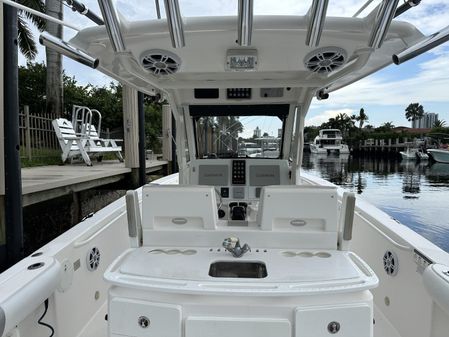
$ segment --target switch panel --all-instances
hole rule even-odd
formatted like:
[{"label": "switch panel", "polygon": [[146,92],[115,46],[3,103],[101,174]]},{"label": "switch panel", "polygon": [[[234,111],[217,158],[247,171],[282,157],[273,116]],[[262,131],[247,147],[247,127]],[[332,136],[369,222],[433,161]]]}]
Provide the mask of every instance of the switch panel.
[{"label": "switch panel", "polygon": [[235,185],[245,185],[246,181],[246,169],[245,160],[233,160],[232,165],[232,184]]},{"label": "switch panel", "polygon": [[230,99],[250,99],[251,97],[251,88],[228,88],[227,91],[227,98]]},{"label": "switch panel", "polygon": [[222,198],[229,198],[229,188],[227,187],[221,187],[221,189],[220,194]]}]

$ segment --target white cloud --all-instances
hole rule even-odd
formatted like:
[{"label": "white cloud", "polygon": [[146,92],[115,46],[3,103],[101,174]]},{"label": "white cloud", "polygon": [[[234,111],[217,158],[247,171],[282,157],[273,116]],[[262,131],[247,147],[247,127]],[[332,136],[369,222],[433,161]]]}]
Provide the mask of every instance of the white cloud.
[{"label": "white cloud", "polygon": [[327,122],[330,118],[334,118],[338,115],[341,114],[345,114],[349,116],[353,115],[355,113],[355,109],[343,108],[342,109],[328,110],[326,110],[322,113],[316,116],[310,117],[311,118],[306,118],[305,125],[309,126],[313,125],[318,126],[325,122]]},{"label": "white cloud", "polygon": [[440,54],[433,59],[420,63],[417,69],[408,68],[409,72],[418,71],[410,77],[403,78],[405,69],[396,68],[398,72],[392,74],[399,79],[395,80],[385,76],[377,75],[366,78],[357,83],[344,88],[330,94],[329,100],[325,101],[318,101],[313,104],[319,106],[331,104],[335,105],[360,104],[360,103],[378,105],[384,106],[389,105],[402,105],[410,103],[410,101],[429,102],[444,102],[448,101],[447,90],[449,87],[449,73],[444,69],[449,69],[449,59],[446,54]]}]

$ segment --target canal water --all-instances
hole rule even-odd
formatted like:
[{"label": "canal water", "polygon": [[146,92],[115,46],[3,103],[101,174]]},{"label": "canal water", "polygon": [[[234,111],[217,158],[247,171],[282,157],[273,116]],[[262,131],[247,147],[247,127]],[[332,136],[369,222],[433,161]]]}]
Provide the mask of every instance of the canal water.
[{"label": "canal water", "polygon": [[398,159],[367,157],[353,157],[348,155],[336,156],[326,156],[304,153],[303,170],[327,180],[359,195],[405,225],[417,232],[447,252],[449,252],[449,164],[406,161]]}]

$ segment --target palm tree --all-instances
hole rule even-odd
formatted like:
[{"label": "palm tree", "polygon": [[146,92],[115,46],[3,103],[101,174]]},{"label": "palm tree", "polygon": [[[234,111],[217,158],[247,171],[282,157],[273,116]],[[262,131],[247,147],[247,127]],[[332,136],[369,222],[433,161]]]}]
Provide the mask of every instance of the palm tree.
[{"label": "palm tree", "polygon": [[424,113],[424,109],[423,106],[418,103],[412,103],[404,110],[406,111],[405,116],[406,117],[408,121],[414,121],[419,119],[423,117]]},{"label": "palm tree", "polygon": [[433,127],[437,128],[440,127],[444,127],[446,123],[444,120],[436,120],[433,126]]},{"label": "palm tree", "polygon": [[[47,73],[46,84],[46,112],[53,115],[61,116],[63,112],[63,78],[62,55],[49,48],[46,48]],[[47,14],[61,20],[63,19],[63,1],[51,0],[46,0],[46,6]],[[51,34],[59,38],[63,38],[63,28],[61,25],[48,21],[46,25],[46,30]]]},{"label": "palm tree", "polygon": [[[33,15],[28,12],[18,9],[18,44],[20,52],[24,55],[27,60],[30,61],[36,57],[37,53],[37,49],[35,40],[30,28],[25,20],[29,19],[41,32],[45,29],[46,24],[45,20],[37,16]],[[36,10],[41,12],[45,12],[45,6],[43,0],[17,0],[18,3]]]},{"label": "palm tree", "polygon": [[359,128],[361,129],[363,126],[364,122],[368,121],[369,119],[368,115],[365,114],[364,109],[365,108],[361,108],[359,114],[355,119],[359,122]]}]

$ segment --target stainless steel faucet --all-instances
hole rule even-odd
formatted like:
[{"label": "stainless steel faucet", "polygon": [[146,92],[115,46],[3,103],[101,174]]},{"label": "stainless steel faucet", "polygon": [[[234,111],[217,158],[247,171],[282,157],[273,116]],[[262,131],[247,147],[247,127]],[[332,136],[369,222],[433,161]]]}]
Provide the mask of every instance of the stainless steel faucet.
[{"label": "stainless steel faucet", "polygon": [[251,251],[250,246],[246,243],[242,246],[241,247],[239,238],[235,237],[225,238],[222,244],[222,246],[234,256],[234,257],[238,258],[244,255],[246,252]]}]

